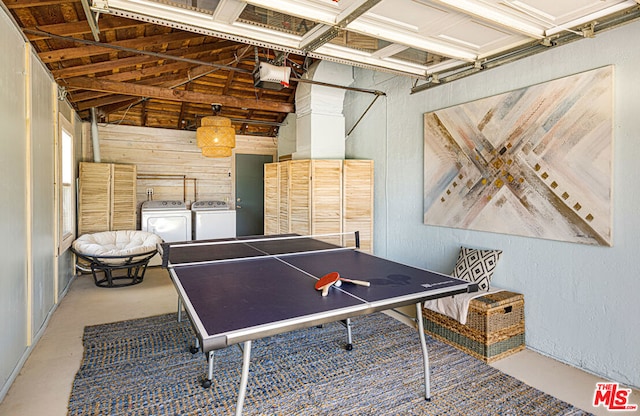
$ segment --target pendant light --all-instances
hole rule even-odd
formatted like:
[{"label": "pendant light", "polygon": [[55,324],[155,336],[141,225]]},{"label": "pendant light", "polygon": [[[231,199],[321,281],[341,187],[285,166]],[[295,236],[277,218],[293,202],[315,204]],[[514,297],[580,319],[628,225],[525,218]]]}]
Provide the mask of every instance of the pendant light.
[{"label": "pendant light", "polygon": [[217,158],[228,157],[232,156],[232,151],[235,146],[235,128],[233,127],[229,118],[217,116],[222,106],[218,104],[213,104],[212,107],[215,115],[203,117],[201,121],[201,125],[196,132],[196,136],[197,146],[201,149],[203,156]]}]

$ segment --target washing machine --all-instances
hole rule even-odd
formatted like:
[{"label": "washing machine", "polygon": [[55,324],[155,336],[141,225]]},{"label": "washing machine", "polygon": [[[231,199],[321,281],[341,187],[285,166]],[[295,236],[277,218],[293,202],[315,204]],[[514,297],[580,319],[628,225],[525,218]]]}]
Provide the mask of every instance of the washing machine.
[{"label": "washing machine", "polygon": [[228,203],[224,201],[208,200],[201,200],[193,203],[191,209],[193,216],[193,240],[199,240],[225,238],[232,238],[236,236],[236,214],[235,210],[231,209]]},{"label": "washing machine", "polygon": [[153,200],[143,202],[141,209],[141,229],[144,231],[152,232],[160,236],[166,242],[186,241],[192,239],[192,225],[191,212],[183,201],[167,200]]}]

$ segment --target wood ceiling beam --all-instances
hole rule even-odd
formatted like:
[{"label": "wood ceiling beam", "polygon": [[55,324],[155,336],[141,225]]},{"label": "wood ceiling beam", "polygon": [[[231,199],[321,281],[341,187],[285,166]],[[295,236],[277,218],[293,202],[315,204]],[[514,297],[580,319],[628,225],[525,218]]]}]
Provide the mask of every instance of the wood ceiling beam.
[{"label": "wood ceiling beam", "polygon": [[4,0],[5,5],[10,9],[37,7],[47,6],[58,5],[71,2],[68,0]]},{"label": "wood ceiling beam", "polygon": [[85,65],[81,65],[60,69],[55,69],[51,71],[55,79],[60,79],[76,77],[118,70],[128,67],[133,67],[146,64],[156,63],[159,59],[146,56],[136,56],[112,61],[106,61]]},{"label": "wood ceiling beam", "polygon": [[[109,96],[111,94],[100,92],[82,90],[82,92],[72,91],[68,90],[70,100],[74,103],[79,107],[81,106],[84,101],[95,100],[105,97]],[[84,108],[85,109],[93,106],[89,106]]]},{"label": "wood ceiling beam", "polygon": [[[218,53],[220,48],[218,48],[213,44],[206,44],[201,46],[182,49],[177,49],[165,52],[161,58],[156,55],[148,56],[136,56],[109,61],[98,62],[86,65],[81,65],[60,69],[55,69],[51,71],[55,79],[68,78],[82,76],[111,71],[120,71],[124,68],[128,68],[148,64],[156,63],[163,58],[199,65],[209,66],[224,69],[228,68],[224,65],[218,64],[213,59],[210,63],[206,58],[201,58],[197,60],[189,58],[189,56],[196,56],[200,54],[207,53],[213,54]],[[229,68],[235,71],[250,73],[252,71],[233,68]]]},{"label": "wood ceiling beam", "polygon": [[[136,83],[147,85],[153,85],[166,88],[176,88],[189,83],[216,70],[209,67],[198,67],[194,69],[190,68],[182,69],[177,72],[162,74],[156,77],[143,79]],[[113,79],[117,81],[129,81],[133,79]],[[99,78],[104,79],[112,80],[111,77]]]},{"label": "wood ceiling beam", "polygon": [[[94,99],[85,101],[77,104],[78,111],[82,111],[87,110],[93,107],[97,108],[115,104],[118,104],[118,109],[119,109],[128,105],[133,101],[137,101],[139,98],[133,99],[127,95],[117,95],[109,94],[111,95],[104,96]],[[108,113],[106,110],[102,112]]]},{"label": "wood ceiling beam", "polygon": [[[37,54],[43,63],[47,63],[98,55],[113,52],[113,48],[106,46],[88,45],[54,50],[42,52]],[[189,32],[175,32],[175,33],[156,35],[142,38],[138,38],[112,42],[108,45],[120,46],[139,49],[160,44],[178,42],[182,42],[193,39],[203,38],[203,35]]]},{"label": "wood ceiling beam", "polygon": [[[237,67],[243,57],[252,49],[250,45],[247,45],[243,50],[239,51],[237,56],[235,60],[230,65],[234,67]],[[223,90],[223,95],[228,95],[232,83],[234,79],[235,73],[230,70]]]},{"label": "wood ceiling beam", "polygon": [[180,130],[184,130],[186,127],[185,114],[186,116],[186,105],[188,105],[184,102],[181,103],[180,111],[178,117],[176,129]]},{"label": "wood ceiling beam", "polygon": [[144,100],[143,99],[120,96],[120,97],[125,98],[119,102],[115,102],[111,104],[101,106],[97,105],[95,106],[100,114],[104,115],[105,117],[113,113],[124,109],[140,103]]},{"label": "wood ceiling beam", "polygon": [[144,127],[148,126],[147,125],[147,110],[146,106],[147,102],[146,100],[143,100],[141,106],[141,125]]},{"label": "wood ceiling beam", "polygon": [[230,89],[233,82],[234,77],[235,73],[231,72],[230,71],[226,80],[225,85],[223,89],[223,94],[226,95],[228,94]]},{"label": "wood ceiling beam", "polygon": [[[23,28],[24,31],[30,30],[36,32],[44,32],[62,36],[75,36],[91,34],[91,29],[86,19],[82,21],[45,25],[34,27]],[[99,26],[101,31],[132,28],[136,28],[142,25],[147,26],[153,26],[153,25],[133,20],[111,15],[101,15],[99,22]],[[48,39],[50,36],[39,34],[26,34],[27,38],[31,41],[44,40]]]},{"label": "wood ceiling beam", "polygon": [[[98,78],[97,79],[126,82],[141,79],[138,83],[151,85],[166,86],[161,84],[168,82],[172,82],[185,81],[189,79],[191,73],[190,66],[184,63],[176,63],[174,64],[169,64],[156,67],[144,68],[144,69],[118,73]],[[206,68],[208,72],[212,71],[212,67],[197,67],[200,68]]]},{"label": "wood ceiling beam", "polygon": [[[183,66],[187,64],[180,63],[161,66],[166,70],[170,65],[175,70],[180,72],[148,78],[141,80],[137,83],[143,85],[153,85],[168,88],[175,88],[195,80],[200,77],[207,75],[217,69],[205,66],[189,68],[185,71]],[[96,78],[97,79],[113,81],[129,81],[138,79],[143,75],[139,73],[144,71],[144,76],[150,75],[150,72],[146,70],[140,70],[113,74],[104,77]],[[99,99],[108,93],[92,91],[84,91],[82,92],[76,92],[72,94],[74,102],[78,104],[78,107],[85,109],[95,105],[86,106],[82,103],[83,101]],[[149,68],[153,70],[157,68]]]},{"label": "wood ceiling beam", "polygon": [[[176,129],[180,130],[184,130],[186,127],[186,123],[185,118],[187,115],[186,108],[188,104],[189,103],[183,102],[181,104],[177,122]],[[185,90],[188,91],[191,89],[191,85],[192,84],[188,83],[185,86]]]},{"label": "wood ceiling beam", "polygon": [[[172,64],[158,65],[136,70],[120,72],[96,78],[99,79],[113,81],[125,81],[140,80],[138,83],[150,85],[154,85],[166,87],[174,87],[194,80],[219,70],[210,66],[194,66],[182,62],[172,63]],[[162,85],[166,83],[173,83],[170,85]],[[222,61],[212,61],[216,63]]]},{"label": "wood ceiling beam", "polygon": [[236,97],[179,90],[130,83],[109,81],[90,78],[86,77],[67,78],[62,84],[63,86],[77,88],[141,97],[154,98],[163,100],[204,104],[219,103],[224,106],[288,113],[295,112],[294,105],[289,103],[285,103],[256,99],[245,99]]},{"label": "wood ceiling beam", "polygon": [[[246,122],[241,124],[241,134],[246,134],[248,127],[248,122],[247,124]],[[246,119],[251,120],[253,115],[254,110],[249,110],[246,116]]]}]

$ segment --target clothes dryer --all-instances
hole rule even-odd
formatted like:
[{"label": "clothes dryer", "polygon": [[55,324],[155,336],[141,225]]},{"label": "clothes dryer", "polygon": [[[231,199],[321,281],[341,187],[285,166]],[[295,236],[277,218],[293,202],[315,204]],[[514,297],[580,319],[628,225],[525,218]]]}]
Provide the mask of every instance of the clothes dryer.
[{"label": "clothes dryer", "polygon": [[158,200],[156,201],[146,201],[142,204],[141,213],[141,229],[159,235],[166,242],[186,241],[192,239],[192,227],[191,212],[183,201],[167,200]]},{"label": "clothes dryer", "polygon": [[230,208],[229,204],[225,201],[207,200],[193,202],[191,209],[193,216],[193,239],[198,240],[224,238],[231,238],[236,237],[236,212]]}]

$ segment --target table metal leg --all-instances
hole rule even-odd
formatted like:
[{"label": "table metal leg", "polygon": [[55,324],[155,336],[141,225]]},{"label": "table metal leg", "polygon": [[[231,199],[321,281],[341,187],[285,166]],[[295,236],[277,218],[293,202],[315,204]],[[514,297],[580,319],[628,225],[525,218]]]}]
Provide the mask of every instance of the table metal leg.
[{"label": "table metal leg", "polygon": [[243,354],[243,363],[242,372],[239,391],[237,401],[236,412],[236,416],[241,416],[248,382],[248,381],[251,351],[251,341],[244,341]]},{"label": "table metal leg", "polygon": [[200,349],[200,345],[199,338],[196,336],[195,335],[194,345],[190,346],[190,351],[192,354],[196,354]]},{"label": "table metal leg", "polygon": [[212,383],[213,376],[214,356],[214,351],[212,350],[207,353],[208,370],[206,378],[202,381],[202,387],[207,388],[211,387]]},{"label": "table metal leg", "polygon": [[182,300],[180,296],[178,296],[178,300],[177,317],[178,317],[176,321],[181,322],[182,318]]},{"label": "table metal leg", "polygon": [[422,314],[422,306],[421,302],[416,304],[416,317],[423,356],[424,371],[425,381],[425,398],[427,401],[431,401],[430,390],[430,376],[429,361],[428,352],[426,344]]},{"label": "table metal leg", "polygon": [[341,321],[341,322],[345,327],[347,330],[347,341],[346,350],[351,351],[353,347],[352,338],[352,327],[351,320],[352,319],[348,318],[346,319]]}]

